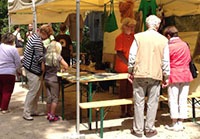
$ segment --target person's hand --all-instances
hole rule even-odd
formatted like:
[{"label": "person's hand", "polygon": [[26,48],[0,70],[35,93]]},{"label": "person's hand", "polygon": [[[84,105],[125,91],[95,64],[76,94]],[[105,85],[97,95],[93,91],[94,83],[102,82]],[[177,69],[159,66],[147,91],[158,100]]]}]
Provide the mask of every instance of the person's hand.
[{"label": "person's hand", "polygon": [[61,73],[63,73],[67,72],[68,68],[66,67],[62,67],[64,68],[61,68],[60,72],[61,70]]},{"label": "person's hand", "polygon": [[133,83],[134,75],[129,73],[128,74],[128,81],[131,83]]},{"label": "person's hand", "polygon": [[44,74],[45,70],[45,66],[44,62],[42,62],[41,66],[41,70]]},{"label": "person's hand", "polygon": [[62,73],[64,73],[66,70],[63,68],[61,68],[60,71]]},{"label": "person's hand", "polygon": [[19,77],[22,75],[22,71],[21,68],[17,68],[19,69],[16,69],[16,76]]},{"label": "person's hand", "polygon": [[162,88],[166,88],[169,84],[168,80],[164,81],[162,83]]}]

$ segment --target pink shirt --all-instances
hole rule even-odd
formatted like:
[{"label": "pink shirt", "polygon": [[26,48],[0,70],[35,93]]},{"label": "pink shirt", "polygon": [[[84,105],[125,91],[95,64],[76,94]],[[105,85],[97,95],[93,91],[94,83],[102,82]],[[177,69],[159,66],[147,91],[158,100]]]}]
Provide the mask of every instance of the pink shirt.
[{"label": "pink shirt", "polygon": [[178,37],[173,37],[175,38],[170,39],[169,44],[170,62],[170,70],[169,83],[174,83],[189,82],[193,80],[193,78],[190,71],[189,67],[189,63],[191,59],[190,51],[188,45]]}]

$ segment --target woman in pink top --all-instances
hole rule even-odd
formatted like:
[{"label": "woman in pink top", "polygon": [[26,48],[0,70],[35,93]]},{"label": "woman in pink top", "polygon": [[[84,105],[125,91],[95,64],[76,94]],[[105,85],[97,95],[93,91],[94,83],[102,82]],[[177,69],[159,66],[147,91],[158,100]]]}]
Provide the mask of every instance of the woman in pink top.
[{"label": "woman in pink top", "polygon": [[187,43],[182,40],[178,37],[178,31],[175,26],[170,26],[165,29],[163,34],[169,39],[169,44],[170,64],[170,73],[169,80],[162,86],[164,87],[168,86],[168,98],[169,96],[168,102],[170,110],[170,116],[172,120],[172,124],[170,125],[166,125],[165,128],[169,130],[177,131],[181,131],[184,129],[183,122],[187,117],[187,98],[189,91],[189,84],[193,79],[189,67],[189,63],[191,59],[190,51],[188,46]]}]

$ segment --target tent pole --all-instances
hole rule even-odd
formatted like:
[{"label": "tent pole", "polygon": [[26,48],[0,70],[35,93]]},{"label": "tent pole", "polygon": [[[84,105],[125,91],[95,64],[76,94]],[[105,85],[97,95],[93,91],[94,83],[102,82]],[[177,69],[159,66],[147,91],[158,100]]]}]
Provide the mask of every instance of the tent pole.
[{"label": "tent pole", "polygon": [[32,0],[33,14],[33,32],[37,32],[37,15],[36,11],[35,0]]},{"label": "tent pole", "polygon": [[8,20],[9,32],[11,32],[11,20],[10,13],[8,13]]},{"label": "tent pole", "polygon": [[80,111],[79,107],[80,99],[80,61],[79,63],[80,59],[79,61],[80,57],[80,0],[76,0],[76,36],[77,40],[76,47],[76,85],[77,83],[76,88],[76,112],[77,110],[76,115],[76,131],[78,135],[80,131],[79,127],[80,129]]}]

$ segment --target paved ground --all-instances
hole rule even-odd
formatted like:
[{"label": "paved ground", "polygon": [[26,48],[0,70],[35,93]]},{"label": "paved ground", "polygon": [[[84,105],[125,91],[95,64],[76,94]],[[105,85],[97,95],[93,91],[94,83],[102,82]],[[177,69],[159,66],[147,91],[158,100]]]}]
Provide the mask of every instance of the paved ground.
[{"label": "paved ground", "polygon": [[[0,139],[67,139],[76,138],[76,115],[75,86],[70,88],[66,90],[65,97],[65,115],[67,120],[61,120],[54,123],[50,123],[46,120],[46,116],[36,117],[35,116],[34,121],[25,121],[22,117],[23,105],[25,97],[27,90],[26,88],[22,88],[21,83],[16,83],[15,89],[11,99],[10,108],[11,112],[7,114],[0,114],[0,128],[1,130],[0,135]],[[158,110],[156,125],[158,131],[158,135],[152,139],[174,139],[178,138],[185,139],[200,139],[200,125],[196,123],[192,122],[191,118],[187,119],[184,124],[186,128],[183,132],[178,132],[168,131],[164,129],[164,125],[170,123],[169,113],[167,108],[163,108]],[[120,108],[118,107],[112,107],[109,113],[106,115],[104,123],[104,139],[132,139],[137,138],[130,134],[130,129],[132,125],[133,118],[119,118],[120,114],[119,112]],[[80,124],[80,135],[85,135],[85,139],[99,139],[99,135],[94,128],[95,128],[95,123],[92,124],[93,130],[89,131],[87,130],[87,126],[86,111],[83,111],[83,124]],[[94,99],[118,98],[116,94],[101,92],[95,94]],[[40,101],[39,104],[39,111],[45,111],[45,104]],[[197,122],[200,123],[200,109],[197,107]],[[188,116],[191,117],[191,108],[189,104]],[[58,114],[62,113],[59,104]],[[145,137],[142,138],[145,139]]]}]

